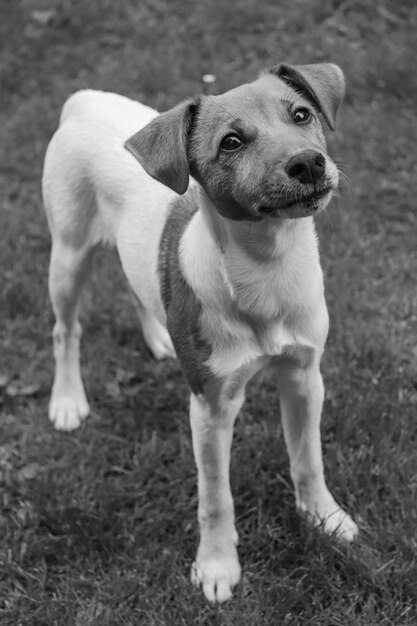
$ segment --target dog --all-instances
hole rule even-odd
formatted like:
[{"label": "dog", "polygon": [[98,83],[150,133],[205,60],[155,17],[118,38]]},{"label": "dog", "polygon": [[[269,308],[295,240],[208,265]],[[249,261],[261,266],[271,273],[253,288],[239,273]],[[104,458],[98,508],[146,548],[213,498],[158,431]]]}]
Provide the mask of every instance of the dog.
[{"label": "dog", "polygon": [[43,179],[43,198],[52,238],[49,289],[56,320],[53,335],[56,368],[48,415],[57,429],[67,431],[77,428],[90,411],[79,368],[80,324],[78,318],[80,292],[89,273],[93,251],[101,243],[117,246],[123,268],[136,297],[144,339],[156,358],[177,357],[191,389],[190,418],[198,481],[200,541],[191,576],[210,602],[228,601],[240,577],[233,503],[229,480],[229,464],[233,425],[244,399],[245,385],[256,372],[267,366],[275,369],[284,432],[297,508],[324,531],[351,542],[358,531],[355,523],[334,500],[325,483],[320,438],[320,424],[324,389],[319,367],[328,331],[328,317],[313,216],[324,210],[338,186],[338,169],[328,154],[321,119],[334,131],[336,114],[345,92],[342,69],[331,63],[294,66],[283,64],[270,67],[255,80],[219,95],[194,97],[163,113],[118,95],[85,89],[71,96],[63,107],[60,124],[47,149]]}]

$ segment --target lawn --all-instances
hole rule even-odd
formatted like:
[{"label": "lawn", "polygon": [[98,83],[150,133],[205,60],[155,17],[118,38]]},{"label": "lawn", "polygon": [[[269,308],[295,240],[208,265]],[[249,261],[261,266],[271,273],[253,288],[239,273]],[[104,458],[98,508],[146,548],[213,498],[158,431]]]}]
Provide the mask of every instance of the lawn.
[{"label": "lawn", "polygon": [[[0,0],[0,227],[1,315],[0,338],[0,626],[183,626],[417,625],[417,203],[417,74],[415,70],[417,10],[414,0],[363,2],[359,0],[235,0],[121,0]],[[96,256],[94,278],[86,293],[83,312],[83,374],[93,413],[80,430],[68,435],[54,431],[46,415],[53,370],[51,332],[53,318],[46,287],[50,242],[39,193],[43,156],[67,95],[86,86],[123,93],[162,110],[201,90],[202,74],[216,74],[215,92],[255,78],[260,69],[284,60],[295,63],[328,60],[340,64],[346,73],[347,95],[336,133],[328,136],[330,150],[347,177],[340,196],[317,221],[332,329],[322,367],[326,390],[322,430],[326,471],[330,489],[360,524],[360,538],[349,548],[308,528],[295,512],[286,451],[280,432],[277,390],[271,374],[252,382],[236,429],[231,473],[244,576],[232,601],[221,607],[210,606],[188,580],[198,540],[196,479],[187,414],[188,390],[175,362],[154,363],[144,346],[117,256],[104,250]]]}]

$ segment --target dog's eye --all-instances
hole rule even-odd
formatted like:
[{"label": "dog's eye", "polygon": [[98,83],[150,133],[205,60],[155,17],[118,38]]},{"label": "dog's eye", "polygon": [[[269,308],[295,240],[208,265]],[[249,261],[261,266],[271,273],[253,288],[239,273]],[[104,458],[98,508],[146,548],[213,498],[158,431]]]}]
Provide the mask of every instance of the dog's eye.
[{"label": "dog's eye", "polygon": [[238,135],[234,134],[229,134],[222,139],[220,146],[221,151],[230,152],[236,151],[243,147],[244,144],[242,140]]},{"label": "dog's eye", "polygon": [[296,124],[300,124],[300,125],[308,123],[311,120],[312,116],[311,112],[306,108],[305,107],[301,107],[296,109],[293,113],[293,119]]}]

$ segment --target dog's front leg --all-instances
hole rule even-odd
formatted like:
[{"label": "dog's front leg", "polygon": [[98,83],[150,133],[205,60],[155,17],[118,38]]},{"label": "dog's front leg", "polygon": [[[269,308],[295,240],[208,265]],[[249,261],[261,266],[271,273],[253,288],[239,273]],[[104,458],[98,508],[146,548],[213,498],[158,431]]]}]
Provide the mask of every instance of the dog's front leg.
[{"label": "dog's front leg", "polygon": [[336,502],[326,486],[324,475],[320,433],[320,424],[324,393],[324,386],[317,361],[306,367],[298,367],[292,362],[280,367],[280,391],[281,411],[285,438],[290,458],[291,474],[295,489],[297,508],[308,515],[315,525],[320,526],[326,533],[333,533],[350,542],[357,533],[357,526]]},{"label": "dog's front leg", "polygon": [[240,580],[240,567],[236,548],[237,538],[234,522],[234,508],[229,479],[230,452],[235,418],[243,401],[243,393],[223,404],[220,393],[211,393],[209,397],[200,395],[191,395],[190,411],[193,445],[198,472],[198,490],[199,500],[198,513],[200,528],[200,542],[195,562],[192,569],[192,580],[197,585],[201,585],[207,599],[213,602],[224,602],[232,596],[232,589]]}]

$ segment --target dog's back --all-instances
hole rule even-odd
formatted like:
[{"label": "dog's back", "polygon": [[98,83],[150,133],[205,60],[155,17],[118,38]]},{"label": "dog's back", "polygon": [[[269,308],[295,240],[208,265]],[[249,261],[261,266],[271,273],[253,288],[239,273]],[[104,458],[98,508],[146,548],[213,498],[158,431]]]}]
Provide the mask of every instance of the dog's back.
[{"label": "dog's back", "polygon": [[128,134],[136,131],[138,122],[144,125],[158,115],[157,111],[145,105],[118,94],[89,89],[85,89],[77,92],[71,95],[65,103],[62,110],[60,120],[60,127],[68,118],[77,119],[80,121],[84,120],[90,123],[95,120],[99,123],[101,120],[105,120],[107,125],[123,133],[124,131]]},{"label": "dog's back", "polygon": [[68,99],[62,110],[59,127],[51,140],[46,153],[42,184],[44,204],[49,226],[54,239],[77,250],[91,248],[100,243],[117,245],[124,269],[134,288],[137,286],[145,304],[160,317],[161,303],[155,292],[157,264],[157,250],[154,244],[160,237],[174,192],[152,178],[141,168],[124,147],[124,143],[138,127],[144,126],[159,114],[154,109],[119,95],[100,91],[86,90],[75,93]]},{"label": "dog's back", "polygon": [[[84,90],[75,93],[65,102],[61,114],[59,127],[49,145],[45,159],[44,182],[49,185],[59,169],[63,171],[63,163],[71,170],[64,173],[66,177],[75,166],[88,168],[88,176],[105,175],[100,183],[106,185],[106,177],[114,171],[115,160],[120,164],[117,174],[117,180],[120,180],[120,173],[130,166],[135,174],[134,178],[138,179],[138,168],[124,148],[124,143],[138,125],[143,126],[159,114],[154,109],[117,94],[92,90]],[[59,151],[59,160],[51,156]]]},{"label": "dog's back", "polygon": [[[77,222],[76,233],[87,233],[98,242],[104,240],[113,241],[118,226],[113,221],[119,217],[114,211],[130,195],[137,195],[145,178],[149,183],[149,176],[140,169],[123,147],[124,142],[138,126],[147,124],[158,113],[151,108],[115,94],[89,90],[85,90],[76,93],[67,100],[61,113],[60,124],[50,143],[46,154],[43,179],[42,183],[44,203],[51,230],[64,228],[68,234],[68,220]],[[80,223],[84,223],[84,228],[80,230]]]}]

